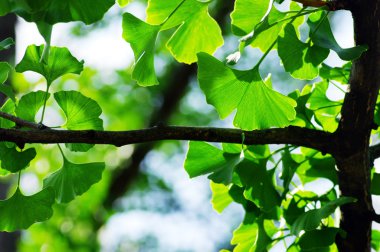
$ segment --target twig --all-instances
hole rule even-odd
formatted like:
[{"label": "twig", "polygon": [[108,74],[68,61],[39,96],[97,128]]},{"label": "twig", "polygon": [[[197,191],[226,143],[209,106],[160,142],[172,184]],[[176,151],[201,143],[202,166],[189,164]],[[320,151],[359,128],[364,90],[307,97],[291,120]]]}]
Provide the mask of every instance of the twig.
[{"label": "twig", "polygon": [[45,125],[41,124],[39,124],[25,120],[7,113],[0,111],[0,117],[16,123],[17,126],[25,127],[33,129],[43,129],[47,128]]}]

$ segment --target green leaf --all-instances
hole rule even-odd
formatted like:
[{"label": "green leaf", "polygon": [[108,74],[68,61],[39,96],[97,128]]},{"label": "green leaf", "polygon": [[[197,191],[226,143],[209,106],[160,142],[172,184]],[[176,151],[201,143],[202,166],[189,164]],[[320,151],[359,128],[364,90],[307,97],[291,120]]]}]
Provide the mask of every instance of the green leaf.
[{"label": "green leaf", "polygon": [[380,231],[378,230],[374,230],[373,228],[371,236],[371,246],[375,251],[379,251],[380,249]]},{"label": "green leaf", "polygon": [[63,167],[46,178],[43,182],[45,188],[50,187],[54,188],[55,192],[55,197],[58,203],[67,203],[74,199],[77,196],[81,195],[87,191],[92,185],[100,181],[102,176],[102,173],[105,167],[105,163],[99,163],[75,164],[70,162],[64,158]]},{"label": "green leaf", "polygon": [[319,209],[314,209],[304,213],[298,217],[291,227],[291,234],[298,235],[302,230],[309,231],[316,229],[321,223],[321,220],[326,218],[335,212],[336,208],[344,204],[356,202],[356,199],[349,197],[342,197],[335,200],[329,202],[323,206]]},{"label": "green leaf", "polygon": [[309,16],[307,23],[310,29],[310,36],[314,44],[321,47],[328,49],[334,50],[342,60],[350,61],[359,58],[363,52],[367,51],[368,47],[364,45],[360,45],[355,47],[344,49],[339,46],[335,39],[331,29],[330,24],[325,12],[315,12]]},{"label": "green leaf", "polygon": [[[3,105],[0,110],[0,111],[13,115],[15,114],[15,103],[11,100],[7,100]],[[0,128],[11,128],[15,126],[15,123],[11,121],[4,118],[0,118]]]},{"label": "green leaf", "polygon": [[283,33],[278,40],[278,54],[281,59],[284,66],[285,70],[291,74],[294,78],[301,79],[311,80],[317,77],[319,72],[318,66],[327,58],[330,50],[314,45],[312,47],[310,43],[304,43],[300,41],[293,25],[289,24],[285,26]]},{"label": "green leaf", "polygon": [[53,214],[52,206],[54,202],[54,192],[52,188],[47,188],[31,196],[24,196],[18,188],[13,196],[6,200],[0,201],[0,230],[8,232],[12,232],[17,230],[26,229],[34,223],[48,220]]},{"label": "green leaf", "polygon": [[[161,30],[164,30],[179,26],[173,34],[167,43],[167,47],[176,60],[183,63],[190,64],[197,61],[197,53],[202,52],[213,54],[217,48],[223,45],[223,39],[220,28],[216,21],[208,14],[208,6],[209,2],[202,2],[195,0],[187,0],[181,4],[182,0],[163,1],[159,0],[150,0],[147,11],[147,22],[156,25],[162,25]],[[171,16],[171,14],[176,8],[176,10]]]},{"label": "green leaf", "polygon": [[306,105],[309,109],[313,111],[316,121],[322,126],[325,131],[329,131],[331,132],[335,131],[338,125],[339,121],[338,116],[340,112],[342,103],[341,101],[332,101],[328,99],[326,95],[329,83],[324,81],[317,83],[313,84],[313,88],[312,93],[308,100]]},{"label": "green leaf", "polygon": [[3,84],[8,78],[9,73],[12,69],[12,67],[6,62],[0,62],[0,84]]},{"label": "green leaf", "polygon": [[226,118],[230,114],[237,108],[237,112],[234,121],[234,125],[242,129],[247,130],[261,129],[273,127],[284,127],[289,125],[291,120],[295,118],[296,114],[295,110],[296,102],[292,99],[281,94],[273,90],[266,85],[261,78],[257,68],[247,71],[241,71],[229,68],[213,57],[201,52],[198,56],[198,67],[199,65],[198,76],[200,86],[206,96],[207,102],[215,107],[222,119]]},{"label": "green leaf", "polygon": [[305,232],[301,237],[298,242],[298,245],[304,250],[309,250],[322,249],[328,247],[333,244],[334,244],[336,235],[340,232],[340,228],[324,228],[320,230],[313,230]]},{"label": "green leaf", "polygon": [[202,142],[197,142],[189,141],[189,148],[184,165],[185,169],[191,178],[202,175],[206,174],[211,173],[208,178],[217,183],[222,183],[226,185],[230,184],[232,180],[232,176],[234,168],[240,161],[240,153],[231,154],[229,153],[225,153],[221,150],[209,144]]},{"label": "green leaf", "polygon": [[134,67],[132,74],[132,78],[137,81],[139,85],[146,86],[157,85],[158,81],[155,73],[154,60],[154,55],[155,43],[160,26],[148,24],[128,13],[123,14],[123,38],[129,43],[130,43],[134,53],[135,58],[135,62]]},{"label": "green leaf", "polygon": [[8,147],[4,142],[0,142],[0,152],[1,168],[5,169],[13,173],[15,173],[27,167],[30,163],[30,161],[34,159],[36,155],[36,151],[34,148],[30,148],[22,151],[18,151],[16,150],[16,146]]},{"label": "green leaf", "polygon": [[1,41],[0,42],[0,51],[8,49],[13,45],[15,44],[14,40],[11,38],[7,38]]},{"label": "green leaf", "polygon": [[233,232],[233,237],[230,244],[237,246],[234,248],[234,252],[263,252],[268,251],[267,248],[272,241],[265,231],[263,220],[261,217],[257,221],[258,223],[247,224],[243,223]]},{"label": "green leaf", "polygon": [[83,71],[83,61],[79,62],[76,58],[71,55],[70,51],[66,48],[54,47],[50,47],[50,51],[48,59],[48,63],[41,62],[41,58],[44,50],[44,45],[39,46],[31,45],[26,49],[26,53],[20,63],[16,67],[16,71],[18,72],[33,71],[38,73],[45,77],[48,85],[49,85],[56,79],[68,73],[79,74]]},{"label": "green leaf", "polygon": [[342,84],[348,84],[349,81],[352,64],[353,63],[349,62],[340,67],[331,67],[325,64],[322,64],[322,66],[320,69],[320,77],[327,80],[332,80],[340,82]]},{"label": "green leaf", "polygon": [[[79,92],[75,91],[61,91],[54,94],[55,99],[63,111],[66,117],[66,123],[62,126],[70,130],[103,130],[103,121],[98,117],[101,115],[102,111],[100,107],[97,102],[83,95]],[[66,144],[66,147],[73,151],[86,151],[93,147],[93,144]]]},{"label": "green leaf", "polygon": [[253,202],[264,211],[267,212],[271,211],[275,207],[280,205],[281,201],[280,197],[277,191],[273,182],[273,170],[269,171],[266,170],[266,163],[257,163],[249,160],[245,160],[236,166],[235,172],[239,175],[242,184],[247,188],[244,192],[244,197],[249,200]]},{"label": "green leaf", "polygon": [[[266,52],[269,48],[278,38],[284,26],[291,21],[295,14],[288,13],[289,14],[278,11],[274,5],[268,14],[263,21],[258,24],[254,31],[253,35],[248,37],[243,40],[246,45],[250,45],[253,47],[258,47],[261,51]],[[298,28],[304,21],[304,15],[299,17],[295,18],[292,24],[296,29],[298,35]],[[291,11],[299,11],[300,7],[296,4],[293,1],[290,6]],[[272,49],[276,49],[275,45]]]},{"label": "green leaf", "polygon": [[213,207],[218,213],[222,213],[225,208],[230,205],[233,201],[233,200],[229,194],[229,187],[225,185],[216,183],[212,181],[210,181],[210,185],[212,193],[212,197],[211,202]]},{"label": "green leaf", "polygon": [[231,241],[231,245],[236,245],[234,249],[234,252],[253,252],[255,251],[254,246],[257,239],[259,230],[258,231],[258,226],[256,223],[250,224],[244,224],[242,223],[233,233],[233,237]]},{"label": "green leaf", "polygon": [[[9,73],[12,69],[12,67],[6,62],[0,62],[0,92],[4,94],[10,98],[14,102],[16,102],[15,95],[12,88],[11,87],[7,85],[3,85],[6,80],[8,79]],[[1,52],[1,47],[0,50]]]},{"label": "green leaf", "polygon": [[[105,13],[115,2],[114,0],[68,0],[64,1],[60,0],[26,0],[22,1],[2,0],[3,7],[0,3],[0,14],[3,15],[11,11],[16,12],[16,14],[22,17],[29,22],[44,22],[50,24],[75,21],[81,21],[88,25],[101,19]],[[1,11],[2,6],[5,10]]]},{"label": "green leaf", "polygon": [[297,168],[299,166],[298,163],[293,160],[290,153],[289,149],[285,149],[282,154],[282,172],[280,177],[283,181],[283,185],[284,189],[283,195],[287,195],[286,194],[289,190],[289,186],[293,178]]},{"label": "green leaf", "polygon": [[37,113],[43,105],[44,103],[45,96],[47,95],[47,99],[49,98],[50,94],[42,91],[35,91],[37,92],[32,92],[25,94],[27,95],[22,96],[17,106],[15,111],[17,116],[23,119],[31,122],[35,122],[35,118]]},{"label": "green leaf", "polygon": [[307,101],[311,95],[311,86],[309,85],[305,85],[301,93],[297,90],[294,91],[288,95],[290,97],[295,100],[296,100],[297,104],[296,110],[297,116],[296,114],[296,119],[292,121],[292,125],[297,126],[303,127],[310,128],[314,129],[315,127],[312,122],[312,118],[314,114],[312,110],[308,109],[306,106]]},{"label": "green leaf", "polygon": [[121,7],[125,7],[127,4],[128,6],[129,0],[117,0],[118,5]]},{"label": "green leaf", "polygon": [[231,14],[231,18],[232,28],[233,33],[239,36],[243,36],[253,31],[254,27],[260,22],[266,13],[269,7],[270,1],[268,0],[236,0],[234,6],[234,10]]},{"label": "green leaf", "polygon": [[378,195],[380,195],[380,174],[378,173],[374,173],[372,178],[371,187],[371,194]]}]

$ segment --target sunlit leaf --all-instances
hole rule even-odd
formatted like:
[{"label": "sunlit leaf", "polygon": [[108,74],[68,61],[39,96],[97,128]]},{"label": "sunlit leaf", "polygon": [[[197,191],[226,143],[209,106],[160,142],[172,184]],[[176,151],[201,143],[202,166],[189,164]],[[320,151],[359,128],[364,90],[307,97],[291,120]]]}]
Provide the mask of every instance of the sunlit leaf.
[{"label": "sunlit leaf", "polygon": [[304,43],[300,41],[293,26],[289,24],[284,27],[283,35],[280,36],[278,40],[278,53],[281,59],[284,66],[285,70],[291,74],[294,78],[311,80],[317,77],[319,72],[318,66],[326,59],[329,53],[329,50],[309,43]]},{"label": "sunlit leaf", "polygon": [[[90,98],[86,97],[79,92],[75,91],[61,91],[54,94],[55,99],[63,111],[66,117],[66,123],[62,126],[70,130],[103,130],[103,121],[98,117],[101,115],[102,111],[99,105],[95,101]],[[73,151],[87,151],[94,145],[88,144],[65,144],[69,149]]]},{"label": "sunlit leaf", "polygon": [[0,152],[1,168],[5,169],[13,173],[15,173],[25,168],[29,165],[30,161],[34,159],[36,155],[36,150],[33,148],[25,149],[27,150],[18,151],[15,146],[10,147],[5,144],[4,142],[0,142]]},{"label": "sunlit leaf", "polygon": [[228,206],[233,202],[233,200],[229,194],[229,187],[225,185],[221,184],[215,183],[211,180],[210,185],[212,193],[212,197],[211,202],[214,209],[219,213],[220,213]]},{"label": "sunlit leaf", "polygon": [[118,3],[120,7],[124,7],[128,4],[130,0],[117,0],[117,4]]},{"label": "sunlit leaf", "polygon": [[340,67],[331,67],[325,64],[322,64],[322,66],[320,70],[320,77],[327,80],[332,80],[340,82],[342,84],[348,84],[349,81],[352,64],[353,63],[349,62]]},{"label": "sunlit leaf", "polygon": [[380,249],[380,231],[378,230],[374,230],[373,228],[371,236],[371,246],[375,251],[379,251]]},{"label": "sunlit leaf", "polygon": [[[155,0],[150,0],[147,11],[147,22],[156,25],[162,25],[161,30],[165,30],[174,27],[179,26],[168,41],[167,46],[170,51],[177,61],[189,64],[197,61],[197,53],[204,52],[211,54],[215,52],[217,48],[223,44],[223,39],[220,28],[216,21],[208,14],[208,6],[209,2],[202,2],[195,0],[187,0],[182,3],[182,0],[165,1]],[[171,13],[175,10],[176,10],[172,16]]]},{"label": "sunlit leaf", "polygon": [[154,55],[155,43],[160,26],[148,24],[128,13],[123,14],[123,37],[131,46],[134,52],[135,59],[134,70],[133,68],[132,78],[137,81],[139,85],[145,86],[149,86],[158,84],[158,82],[155,71],[154,62]]},{"label": "sunlit leaf", "polygon": [[16,102],[15,97],[15,95],[12,88],[11,87],[7,85],[3,85],[4,83],[8,78],[9,74],[12,69],[12,67],[6,62],[0,62],[0,92],[4,94],[14,101],[12,102]]},{"label": "sunlit leaf", "polygon": [[24,196],[18,188],[13,196],[6,200],[0,201],[0,230],[10,232],[12,232],[17,230],[26,229],[34,223],[48,220],[53,214],[52,206],[54,202],[54,190],[51,188],[46,188],[36,194],[29,196]]},{"label": "sunlit leaf", "polygon": [[233,237],[231,241],[231,244],[237,246],[234,248],[234,252],[245,252],[250,251],[248,252],[254,251],[254,247],[258,234],[258,225],[255,223],[251,224],[240,224],[240,225],[233,233]]},{"label": "sunlit leaf", "polygon": [[44,49],[44,45],[38,46],[34,45],[30,45],[26,50],[25,54],[23,58],[20,63],[16,67],[16,71],[19,72],[31,71],[36,72],[44,76],[49,86],[55,79],[56,79],[68,73],[80,74],[83,69],[83,61],[79,61],[74,57],[73,57],[68,49],[63,47],[51,47],[48,59],[48,63],[42,62],[41,59]]},{"label": "sunlit leaf", "polygon": [[291,230],[292,234],[297,235],[303,230],[308,231],[315,230],[321,224],[321,220],[328,217],[335,212],[336,208],[342,205],[357,201],[353,198],[349,197],[342,197],[332,201],[326,204],[320,208],[311,210],[306,212],[299,216],[293,224]]},{"label": "sunlit leaf", "polygon": [[321,47],[328,49],[334,50],[342,60],[350,61],[359,58],[363,52],[364,52],[369,48],[365,45],[360,45],[355,47],[344,49],[339,46],[335,39],[331,29],[329,21],[324,12],[317,12],[310,15],[307,23],[310,28],[310,36],[314,44]]},{"label": "sunlit leaf", "polygon": [[262,20],[267,11],[269,7],[270,1],[268,0],[236,0],[234,6],[234,10],[231,14],[232,30],[234,34],[241,36],[245,35],[253,31],[254,27]]},{"label": "sunlit leaf", "polygon": [[22,96],[17,106],[15,111],[17,116],[23,119],[28,121],[35,122],[35,118],[37,113],[43,105],[44,104],[45,96],[47,96],[46,99],[48,99],[50,95],[51,94],[41,91],[37,91],[35,92],[31,92]]},{"label": "sunlit leaf", "polygon": [[290,124],[290,121],[294,119],[296,114],[295,110],[296,102],[290,98],[279,93],[268,87],[261,78],[257,68],[247,71],[240,71],[229,68],[208,54],[198,53],[199,66],[198,75],[200,86],[206,96],[207,102],[215,107],[222,119],[226,117],[236,109],[237,111],[234,121],[234,125],[245,130],[250,130],[274,127],[284,127]]},{"label": "sunlit leaf", "polygon": [[66,203],[71,201],[77,196],[81,195],[87,191],[92,185],[100,181],[102,176],[102,173],[105,167],[105,163],[96,163],[76,164],[69,162],[65,157],[64,160],[63,167],[49,176],[44,180],[44,188],[52,187],[55,191],[55,197],[58,203]]},{"label": "sunlit leaf", "polygon": [[240,153],[233,154],[229,153],[225,153],[221,150],[213,146],[203,142],[196,142],[190,141],[189,148],[184,165],[185,169],[191,178],[194,177],[211,173],[208,178],[217,183],[222,183],[228,185],[232,180],[232,176],[234,168],[240,161]]}]

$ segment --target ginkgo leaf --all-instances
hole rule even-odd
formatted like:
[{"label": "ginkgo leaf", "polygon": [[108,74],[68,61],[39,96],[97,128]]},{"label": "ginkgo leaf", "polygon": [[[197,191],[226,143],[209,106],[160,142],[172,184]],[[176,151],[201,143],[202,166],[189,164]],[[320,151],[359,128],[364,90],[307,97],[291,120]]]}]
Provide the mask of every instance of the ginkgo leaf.
[{"label": "ginkgo leaf", "polygon": [[[103,121],[98,117],[101,115],[102,111],[99,105],[95,101],[90,98],[86,97],[79,92],[75,91],[61,91],[54,94],[55,99],[63,111],[66,117],[66,123],[62,126],[70,130],[103,130]],[[66,144],[66,147],[73,151],[79,151],[84,152],[88,150],[93,147],[93,144]]]},{"label": "ginkgo leaf", "polygon": [[23,58],[20,63],[16,67],[17,72],[33,71],[38,73],[45,77],[48,85],[49,85],[56,79],[68,73],[78,74],[82,73],[84,61],[79,61],[74,57],[73,57],[68,49],[63,47],[50,47],[50,51],[48,59],[48,63],[42,62],[41,59],[44,49],[44,45],[38,46],[34,45],[30,45],[26,50],[25,54]]},{"label": "ginkgo leaf", "polygon": [[351,62],[348,62],[341,67],[331,67],[325,64],[322,64],[322,66],[320,69],[320,77],[327,80],[332,80],[340,82],[342,84],[348,84],[350,76],[352,64]]},{"label": "ginkgo leaf", "polygon": [[6,62],[0,62],[0,84],[3,84],[8,78],[9,72],[11,71],[12,67]]},{"label": "ginkgo leaf", "polygon": [[315,45],[311,45],[310,43],[304,43],[300,41],[293,25],[289,24],[284,27],[283,33],[278,39],[278,54],[281,59],[285,69],[288,72],[295,78],[302,79],[311,80],[317,77],[319,72],[319,66],[327,57],[329,53],[329,50]]},{"label": "ginkgo leaf", "polygon": [[212,193],[212,197],[211,202],[214,209],[219,213],[223,212],[223,210],[233,202],[233,200],[229,194],[229,187],[225,185],[211,181],[210,184],[211,189]]},{"label": "ginkgo leaf", "polygon": [[234,10],[231,14],[231,18],[232,30],[233,33],[239,36],[243,36],[253,31],[254,27],[261,21],[267,12],[270,2],[269,0],[236,0],[234,6]]},{"label": "ginkgo leaf", "polygon": [[27,167],[31,161],[35,158],[36,154],[36,152],[35,148],[31,148],[21,151],[16,150],[16,146],[13,145],[12,147],[7,146],[4,142],[0,142],[0,152],[1,168],[5,169],[13,173],[15,173]]},{"label": "ginkgo leaf", "polygon": [[298,235],[302,230],[307,231],[315,230],[320,225],[322,220],[328,217],[335,212],[336,208],[342,205],[357,201],[353,198],[349,197],[342,197],[335,200],[329,202],[320,208],[311,210],[304,213],[297,218],[291,227],[291,234]]},{"label": "ginkgo leaf", "polygon": [[20,191],[18,187],[13,196],[6,200],[0,201],[0,231],[12,232],[17,230],[26,229],[34,223],[48,220],[53,214],[52,206],[54,203],[54,190],[51,188],[46,188],[39,192],[33,195],[29,196],[24,196]]},{"label": "ginkgo leaf", "polygon": [[317,250],[322,251],[327,248],[331,245],[334,244],[336,235],[339,233],[340,229],[336,228],[326,227],[327,228],[323,228],[320,230],[313,230],[305,232],[301,237],[298,242],[298,244],[304,251]]},{"label": "ginkgo leaf", "polygon": [[135,58],[135,62],[134,67],[132,74],[132,78],[137,81],[139,85],[144,86],[148,86],[157,85],[158,81],[156,76],[154,64],[154,55],[155,43],[160,26],[148,24],[128,13],[123,14],[123,38],[129,43],[130,43],[134,53]]},{"label": "ginkgo leaf", "polygon": [[[195,0],[187,0],[183,2],[182,0],[165,1],[155,0],[150,0],[147,11],[147,22],[156,25],[161,25],[161,30],[164,30],[179,26],[168,41],[167,46],[170,51],[177,61],[189,64],[197,61],[197,52],[205,52],[211,54],[215,52],[217,48],[223,44],[223,39],[220,28],[216,21],[208,14],[208,6],[209,2],[202,2]],[[176,10],[172,16],[171,13],[175,10]]]},{"label": "ginkgo leaf", "polygon": [[226,153],[219,149],[209,144],[202,142],[196,142],[190,141],[189,148],[184,165],[185,169],[191,178],[202,175],[211,173],[208,178],[217,183],[222,183],[227,185],[232,182],[232,177],[234,168],[240,161],[240,153]]},{"label": "ginkgo leaf", "polygon": [[313,111],[316,121],[322,126],[324,130],[331,132],[335,131],[338,125],[339,121],[338,115],[339,115],[341,109],[342,103],[341,101],[331,101],[326,95],[329,83],[325,81],[313,84],[313,89],[311,95],[307,101],[306,105],[309,109]]},{"label": "ginkgo leaf", "polygon": [[[264,19],[263,21],[258,24],[255,28],[254,33],[246,38],[245,44],[248,45],[259,48],[261,51],[266,52],[270,47],[278,38],[284,26],[288,23],[292,25],[296,28],[296,32],[298,35],[298,28],[304,21],[304,16],[295,17],[294,11],[299,11],[300,7],[296,3],[292,2],[290,6],[292,13],[284,13],[280,11],[274,6],[271,9],[268,15]],[[293,16],[294,20],[291,22]],[[272,48],[275,49],[276,45]],[[289,21],[283,21],[287,19]]]},{"label": "ginkgo leaf", "polygon": [[88,25],[101,19],[105,13],[115,2],[114,0],[64,0],[66,1],[58,0],[26,0],[22,1],[2,0],[2,6],[0,3],[0,15],[4,15],[10,12],[15,12],[29,22],[44,22],[49,24],[53,24],[62,22],[81,21]]},{"label": "ginkgo leaf", "polygon": [[335,39],[331,29],[330,24],[328,18],[325,18],[326,13],[322,12],[317,12],[310,15],[307,22],[310,28],[310,36],[314,44],[324,48],[330,49],[335,51],[342,60],[350,61],[359,58],[363,52],[364,52],[369,48],[365,45],[361,45],[350,48],[345,49],[341,48]]},{"label": "ginkgo leaf", "polygon": [[100,181],[102,176],[102,173],[105,167],[105,164],[101,162],[95,163],[77,164],[69,162],[65,157],[64,160],[63,167],[46,178],[43,182],[45,188],[52,187],[55,191],[55,197],[58,203],[67,203],[74,199],[77,196],[81,195],[87,191],[94,184]]},{"label": "ginkgo leaf", "polygon": [[267,251],[267,247],[272,241],[266,232],[264,227],[264,223],[262,218],[258,218],[258,223],[242,223],[233,233],[233,237],[230,244],[237,246],[234,248],[234,252],[259,251]]},{"label": "ginkgo leaf", "polygon": [[49,98],[50,94],[42,91],[38,91],[34,92],[31,92],[21,97],[21,98],[17,106],[15,111],[17,116],[23,119],[28,121],[35,122],[35,118],[37,113],[43,105],[44,104],[44,100]]},{"label": "ginkgo leaf", "polygon": [[[4,112],[8,114],[15,115],[15,103],[11,100],[7,100],[2,106],[0,110],[0,111]],[[11,128],[15,126],[15,123],[11,121],[4,118],[0,118],[0,128]]]},{"label": "ginkgo leaf", "polygon": [[10,98],[14,102],[16,102],[15,95],[12,88],[11,87],[7,85],[3,85],[6,80],[8,79],[9,73],[12,69],[12,67],[6,62],[0,62],[0,92],[4,94]]},{"label": "ginkgo leaf", "polygon": [[273,127],[284,127],[290,124],[290,121],[294,119],[296,115],[294,107],[297,105],[294,100],[279,93],[268,87],[261,78],[257,68],[247,71],[241,71],[229,68],[213,57],[204,53],[198,53],[198,67],[199,65],[198,76],[200,86],[206,96],[207,102],[215,107],[222,119],[226,117],[236,109],[237,111],[234,121],[234,125],[242,129],[247,130],[261,129]]},{"label": "ginkgo leaf", "polygon": [[125,7],[127,4],[128,6],[128,4],[130,0],[117,0],[117,4],[118,3],[120,7]]},{"label": "ginkgo leaf", "polygon": [[1,41],[0,42],[0,51],[8,49],[10,47],[15,44],[14,40],[11,38],[7,38]]}]

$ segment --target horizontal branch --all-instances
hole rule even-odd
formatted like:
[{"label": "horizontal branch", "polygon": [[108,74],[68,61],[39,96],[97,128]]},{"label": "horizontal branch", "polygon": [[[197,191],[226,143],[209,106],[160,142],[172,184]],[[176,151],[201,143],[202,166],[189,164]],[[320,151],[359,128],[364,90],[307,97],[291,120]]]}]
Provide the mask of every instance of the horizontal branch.
[{"label": "horizontal branch", "polygon": [[380,144],[375,144],[377,145],[370,146],[370,155],[371,161],[374,161],[375,159],[380,158]]},{"label": "horizontal branch", "polygon": [[4,112],[0,111],[0,117],[6,119],[15,123],[16,123],[17,126],[25,127],[35,129],[42,129],[47,127],[42,124],[39,124],[32,122],[24,120],[20,118]]},{"label": "horizontal branch", "polygon": [[14,142],[21,145],[28,143],[41,143],[45,144],[62,143],[78,143],[101,144],[108,144],[118,146],[163,140],[188,140],[214,142],[237,143],[242,143],[244,133],[244,144],[248,145],[259,144],[289,144],[308,147],[319,150],[325,153],[329,153],[332,151],[333,135],[330,133],[304,128],[292,126],[285,128],[277,128],[261,130],[247,131],[243,131],[238,129],[222,128],[200,127],[164,126],[156,126],[151,128],[127,131],[101,131],[87,130],[81,131],[45,129],[37,130],[5,129],[0,127],[0,141],[7,141]]}]

